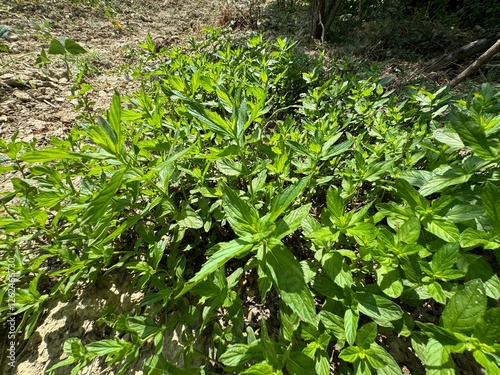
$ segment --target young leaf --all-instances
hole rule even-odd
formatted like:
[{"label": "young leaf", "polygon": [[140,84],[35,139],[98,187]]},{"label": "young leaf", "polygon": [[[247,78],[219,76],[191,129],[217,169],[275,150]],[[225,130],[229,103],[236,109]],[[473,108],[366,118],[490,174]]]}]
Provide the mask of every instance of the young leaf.
[{"label": "young leaf", "polygon": [[339,355],[339,357],[345,361],[352,363],[356,362],[357,360],[365,357],[365,354],[363,349],[357,346],[351,346],[342,350],[342,351]]},{"label": "young leaf", "polygon": [[446,306],[442,314],[441,319],[444,327],[454,331],[467,334],[472,333],[478,320],[481,318],[486,310],[486,304],[487,300],[482,282],[479,278],[466,283],[464,289],[458,291],[450,300]]}]

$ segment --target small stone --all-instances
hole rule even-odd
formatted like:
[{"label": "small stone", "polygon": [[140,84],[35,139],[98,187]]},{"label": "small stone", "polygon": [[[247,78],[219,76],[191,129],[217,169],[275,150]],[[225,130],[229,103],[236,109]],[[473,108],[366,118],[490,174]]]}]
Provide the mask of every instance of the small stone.
[{"label": "small stone", "polygon": [[23,91],[17,90],[15,92],[14,90],[13,96],[23,102],[26,102],[31,100],[30,94],[29,96],[26,92]]}]

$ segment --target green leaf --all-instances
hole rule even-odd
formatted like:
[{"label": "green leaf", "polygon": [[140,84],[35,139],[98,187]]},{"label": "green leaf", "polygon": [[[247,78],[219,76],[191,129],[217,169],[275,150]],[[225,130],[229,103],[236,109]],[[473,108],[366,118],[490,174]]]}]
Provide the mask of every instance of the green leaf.
[{"label": "green leaf", "polygon": [[321,350],[316,353],[315,362],[315,373],[318,375],[330,375],[330,363],[328,355],[326,351],[325,350]]},{"label": "green leaf", "polygon": [[323,324],[327,330],[331,331],[336,338],[340,341],[345,340],[345,334],[344,323],[342,318],[330,312],[325,310],[321,310],[318,316],[320,320]]},{"label": "green leaf", "polygon": [[411,244],[417,242],[420,235],[420,229],[421,227],[420,222],[417,218],[413,216],[407,220],[404,224],[400,226],[399,231],[398,229],[396,237],[398,242],[403,242],[407,244]]},{"label": "green leaf", "polygon": [[52,39],[49,46],[48,51],[49,54],[61,55],[65,55],[66,54],[66,50],[63,44],[60,40],[56,39]]},{"label": "green leaf", "polygon": [[459,247],[458,243],[454,243],[450,244],[447,244],[441,247],[434,255],[430,264],[434,274],[438,274],[438,272],[446,270],[451,269],[457,260],[459,255]]},{"label": "green leaf", "polygon": [[371,343],[369,353],[367,357],[371,364],[370,358],[374,358],[376,361],[376,363],[382,363],[382,366],[377,367],[377,374],[384,375],[402,375],[402,372],[398,364],[391,355],[384,350],[381,346],[375,343]]},{"label": "green leaf", "polygon": [[173,375],[192,375],[192,372],[180,369],[172,364],[166,361],[162,354],[155,354],[155,355],[148,357],[144,362],[143,370],[145,375],[166,375],[164,374]]},{"label": "green leaf", "polygon": [[387,322],[398,320],[403,316],[403,311],[398,305],[386,298],[366,292],[356,292],[356,298],[358,302],[358,308],[360,312],[370,317],[377,323],[382,326],[387,325]]},{"label": "green leaf", "polygon": [[499,339],[500,335],[500,307],[496,307],[488,310],[484,315],[478,322],[474,330],[474,336],[478,338],[482,342],[488,344],[493,344]]},{"label": "green leaf", "polygon": [[344,314],[344,328],[345,334],[347,341],[350,345],[353,345],[356,339],[358,325],[359,317],[359,313],[351,309],[347,309]]},{"label": "green leaf", "polygon": [[482,282],[479,278],[466,283],[464,289],[460,290],[450,299],[443,312],[441,317],[444,327],[454,331],[467,334],[472,333],[478,320],[482,317],[486,310],[486,304],[487,300]]},{"label": "green leaf", "polygon": [[478,350],[474,350],[473,355],[476,360],[486,371],[486,375],[500,375],[500,369],[498,363],[500,362],[500,358],[492,353],[484,352]]},{"label": "green leaf", "polygon": [[118,152],[119,154],[122,147],[123,138],[121,123],[121,114],[122,112],[121,101],[119,93],[115,89],[110,109],[108,113],[108,117],[109,125],[116,136],[116,140],[118,148]]},{"label": "green leaf", "polygon": [[223,158],[218,160],[217,159],[216,163],[218,170],[223,174],[227,176],[237,176],[244,175],[245,171],[242,163],[240,162],[235,161],[229,158]]},{"label": "green leaf", "polygon": [[70,54],[75,55],[84,54],[88,52],[80,45],[73,40],[68,38],[67,37],[64,41],[64,47]]},{"label": "green leaf", "polygon": [[55,160],[66,159],[76,159],[80,157],[77,153],[74,153],[66,150],[53,148],[45,148],[45,149],[34,151],[30,151],[26,152],[19,157],[23,161],[33,163],[42,163]]},{"label": "green leaf", "polygon": [[226,120],[221,117],[218,113],[210,111],[205,109],[202,104],[192,101],[188,101],[184,103],[184,104],[189,114],[198,120],[210,130],[215,133],[224,137],[228,137],[232,139],[235,137],[230,126]]},{"label": "green leaf", "polygon": [[344,215],[345,207],[344,202],[340,195],[340,193],[337,187],[331,186],[327,193],[327,207],[328,211],[335,219],[340,220]]},{"label": "green leaf", "polygon": [[487,249],[495,249],[500,247],[500,243],[496,241],[496,237],[490,234],[492,233],[487,233],[481,230],[476,230],[472,228],[466,228],[462,233],[460,239],[460,245],[464,248],[473,248],[481,246]]},{"label": "green leaf", "polygon": [[288,357],[285,363],[286,368],[290,374],[303,375],[310,375],[314,374],[314,363],[313,359],[302,353],[296,351],[292,351]]},{"label": "green leaf", "polygon": [[224,185],[223,190],[224,195],[223,198],[223,206],[226,213],[226,218],[235,232],[240,236],[256,233],[259,231],[258,222],[259,220],[258,213],[255,208],[245,201],[233,190]]},{"label": "green leaf", "polygon": [[487,182],[483,190],[482,198],[484,210],[489,220],[489,224],[495,229],[495,232],[500,234],[500,190],[490,182]]},{"label": "green leaf", "polygon": [[357,243],[362,246],[367,246],[373,242],[377,236],[378,230],[373,224],[366,222],[359,222],[352,226],[347,229],[347,234],[354,237]]},{"label": "green leaf", "polygon": [[89,353],[97,354],[95,355],[99,356],[103,356],[112,353],[118,352],[127,347],[131,347],[133,345],[126,341],[117,338],[114,340],[103,340],[91,343],[85,346]]},{"label": "green leaf", "polygon": [[181,291],[175,298],[177,299],[189,291],[206,277],[210,275],[232,258],[242,257],[248,253],[253,247],[252,239],[247,237],[245,238],[239,238],[229,242],[224,243],[220,243],[212,247],[209,251],[213,254],[203,265],[198,273],[186,283]]},{"label": "green leaf", "polygon": [[83,214],[82,219],[82,225],[87,223],[92,224],[97,223],[108,209],[110,203],[115,196],[117,191],[122,185],[123,177],[127,169],[123,168],[115,172],[115,173],[111,178],[109,182],[104,187],[90,202]]},{"label": "green leaf", "polygon": [[479,217],[484,214],[484,210],[482,206],[476,205],[465,204],[463,205],[454,205],[445,215],[444,219],[450,222],[456,223],[463,222],[475,219]]},{"label": "green leaf", "polygon": [[495,157],[495,153],[489,146],[484,130],[478,122],[471,116],[461,112],[456,111],[449,114],[450,120],[454,129],[458,134],[465,146],[469,148],[480,157],[487,159]]},{"label": "green leaf", "polygon": [[466,183],[472,176],[473,174],[467,172],[461,168],[457,166],[447,166],[445,168],[433,171],[432,176],[419,190],[420,194],[425,197],[435,193],[443,191],[445,188]]},{"label": "green leaf", "polygon": [[153,319],[149,316],[133,316],[131,317],[126,317],[124,323],[127,331],[135,334],[142,340],[148,338],[157,333],[161,330],[161,327],[156,324]]},{"label": "green leaf", "polygon": [[344,258],[339,252],[325,254],[321,260],[323,272],[336,284],[343,288],[346,287],[350,288],[353,283],[353,279],[349,267]]},{"label": "green leaf", "polygon": [[269,375],[278,374],[278,372],[275,372],[272,366],[266,363],[260,363],[254,365],[239,374],[246,375]]},{"label": "green leaf", "polygon": [[377,325],[374,321],[370,323],[366,324],[359,329],[357,333],[356,341],[356,345],[363,348],[368,349],[373,342],[375,341],[377,334]]},{"label": "green leaf", "polygon": [[448,348],[442,345],[435,339],[430,339],[426,345],[424,362],[426,367],[426,375],[455,375],[454,364],[451,355],[451,350]]},{"label": "green leaf", "polygon": [[259,339],[249,344],[230,344],[227,348],[222,354],[219,359],[225,366],[236,367],[244,365],[251,361],[256,361],[263,360],[263,349]]},{"label": "green leaf", "polygon": [[409,183],[405,180],[401,179],[397,179],[395,184],[396,188],[396,193],[407,202],[410,207],[414,210],[418,207],[425,209],[428,209],[430,206],[428,201]]},{"label": "green leaf", "polygon": [[438,237],[447,242],[453,243],[454,242],[459,242],[460,238],[460,232],[458,228],[454,224],[444,220],[440,219],[434,219],[430,220],[425,220],[423,223],[426,229],[427,230]]},{"label": "green leaf", "polygon": [[204,224],[203,220],[200,217],[188,204],[187,206],[183,208],[179,216],[176,218],[178,223],[181,228],[185,228],[198,229],[202,228]]},{"label": "green leaf", "polygon": [[444,144],[448,146],[452,151],[456,151],[464,148],[465,146],[463,142],[460,139],[459,135],[455,132],[450,129],[440,128],[433,131],[433,135],[435,139]]},{"label": "green leaf", "polygon": [[266,263],[266,268],[273,283],[277,291],[285,303],[305,321],[314,325],[316,314],[314,302],[308,286],[305,281],[303,272],[299,262],[295,258],[287,248],[278,242],[271,248],[266,251],[264,259]]},{"label": "green leaf", "polygon": [[276,223],[276,228],[272,234],[274,238],[280,239],[296,231],[302,222],[308,215],[311,208],[311,204],[307,204],[296,209],[292,211],[286,215]]},{"label": "green leaf", "polygon": [[339,357],[345,361],[352,363],[353,363],[360,359],[364,358],[364,350],[361,348],[357,346],[351,346],[342,350],[342,351],[339,355]]},{"label": "green leaf", "polygon": [[433,299],[440,303],[444,305],[446,304],[446,296],[441,286],[438,282],[433,282],[431,283],[426,285],[426,289]]},{"label": "green leaf", "polygon": [[310,178],[306,177],[296,183],[290,186],[283,191],[277,196],[273,200],[271,204],[271,210],[269,216],[268,221],[273,222],[284,212],[297,197],[297,196],[303,192],[309,182]]},{"label": "green leaf", "polygon": [[376,270],[377,276],[377,283],[383,292],[388,296],[394,298],[398,298],[402,293],[404,289],[402,283],[402,279],[398,269],[393,269],[383,266],[382,266]]},{"label": "green leaf", "polygon": [[400,172],[399,178],[401,178],[409,182],[411,185],[419,187],[423,186],[432,176],[432,173],[428,171],[422,170],[408,170],[401,173]]},{"label": "green leaf", "polygon": [[114,155],[118,155],[117,141],[117,136],[109,125],[106,119],[99,117],[97,122],[98,126],[94,125],[90,126],[88,130],[88,134],[91,139],[96,144],[109,153]]}]

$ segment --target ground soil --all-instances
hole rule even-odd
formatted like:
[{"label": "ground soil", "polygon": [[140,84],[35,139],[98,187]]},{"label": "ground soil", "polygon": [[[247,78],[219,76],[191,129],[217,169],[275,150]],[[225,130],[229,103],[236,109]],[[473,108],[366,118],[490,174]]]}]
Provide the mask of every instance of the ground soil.
[{"label": "ground soil", "polygon": [[[105,110],[110,104],[114,89],[124,94],[133,92],[140,85],[130,75],[140,49],[137,44],[145,41],[148,35],[164,47],[186,44],[190,38],[201,36],[203,26],[231,24],[243,28],[256,27],[255,14],[237,14],[220,0],[201,1],[197,0],[167,0],[117,1],[114,7],[109,7],[107,16],[105,6],[94,7],[81,5],[81,1],[23,0],[4,0],[0,6],[0,25],[8,26],[12,31],[6,42],[10,53],[0,52],[0,139],[7,140],[17,134],[18,139],[43,145],[47,145],[52,137],[63,137],[78,121],[75,109],[76,101],[69,98],[76,74],[85,63],[90,69],[84,81],[92,86],[91,97],[96,111]],[[16,358],[17,369],[9,368],[4,358],[0,363],[0,374],[40,375],[64,357],[62,349],[64,342],[70,337],[78,337],[88,342],[106,338],[106,333],[96,322],[104,305],[114,307],[117,313],[134,310],[143,296],[135,292],[126,281],[110,276],[91,287],[76,289],[72,300],[55,302],[47,306],[37,328],[27,342],[20,342]],[[83,46],[88,52],[86,59],[71,64],[72,75],[68,78],[65,66],[59,56],[49,56],[52,61],[44,66],[37,66],[35,62],[42,49],[47,50],[51,38],[69,37]],[[405,374],[421,374],[423,368],[411,351],[407,350],[409,344],[400,338],[386,338],[384,345],[398,361]],[[115,374],[104,362],[95,361],[80,374]],[[176,332],[168,340],[165,356],[172,359],[179,350],[181,332]],[[10,189],[9,175],[0,176],[0,192]],[[126,374],[142,374],[140,359]],[[270,17],[267,21],[268,32],[277,29]],[[299,29],[298,36],[304,38],[307,33]],[[66,368],[54,374],[68,374]],[[0,346],[5,345],[5,340],[0,340]],[[2,357],[6,350],[1,346]]]}]

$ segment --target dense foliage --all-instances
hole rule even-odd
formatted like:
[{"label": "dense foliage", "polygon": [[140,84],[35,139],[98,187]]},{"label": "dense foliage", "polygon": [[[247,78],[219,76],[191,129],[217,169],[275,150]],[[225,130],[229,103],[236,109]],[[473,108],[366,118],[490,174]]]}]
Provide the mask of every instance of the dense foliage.
[{"label": "dense foliage", "polygon": [[[14,139],[0,142],[3,175],[12,174],[13,191],[2,194],[3,213],[0,218],[1,274],[5,279],[11,258],[17,275],[15,311],[21,320],[18,330],[30,337],[48,301],[66,299],[77,285],[90,285],[107,273],[122,273],[133,279],[133,286],[145,294],[137,310],[117,315],[108,306],[100,322],[111,327],[115,336],[96,342],[85,342],[76,337],[68,338],[64,348],[67,358],[49,370],[75,374],[100,356],[123,372],[149,344],[155,348],[145,362],[144,374],[242,373],[247,374],[329,374],[331,366],[339,374],[401,374],[401,366],[384,347],[384,337],[404,337],[429,374],[454,374],[456,356],[471,354],[488,374],[500,374],[500,284],[498,273],[500,226],[499,153],[500,93],[489,84],[465,98],[452,97],[444,88],[434,93],[412,87],[398,94],[384,88],[390,79],[381,79],[376,67],[340,58],[326,71],[320,56],[315,59],[296,53],[293,42],[279,39],[271,45],[256,35],[238,42],[219,31],[211,31],[204,42],[193,42],[190,48],[156,51],[151,39],[143,43],[145,62],[135,75],[145,78],[142,89],[127,98],[116,92],[106,115],[96,116],[86,95],[90,88],[83,83],[75,93],[83,109],[80,124],[64,139],[53,139],[51,146],[43,148]],[[184,347],[175,359],[162,354],[168,335],[178,326],[187,327],[182,338]],[[250,300],[277,314],[278,320],[261,313],[257,325],[246,319]],[[7,312],[8,287],[4,286],[0,295],[2,313]]]}]

